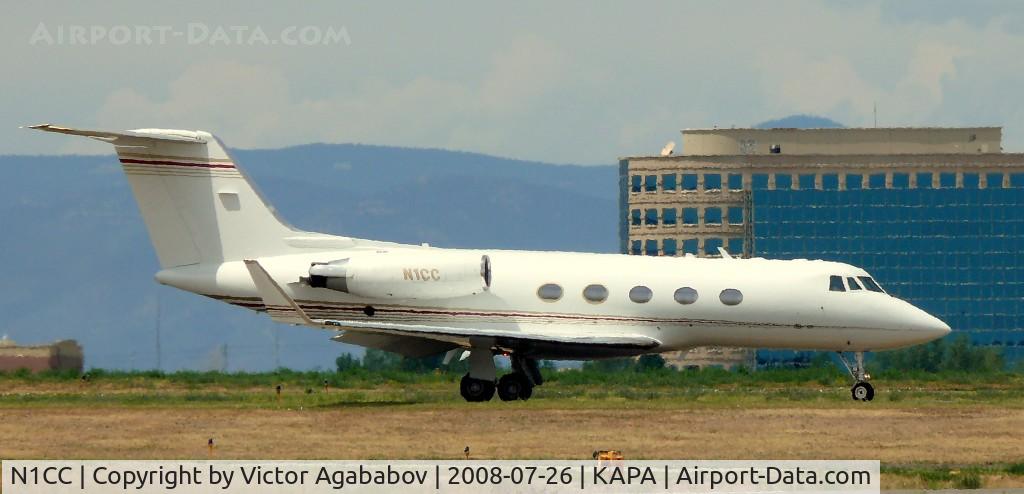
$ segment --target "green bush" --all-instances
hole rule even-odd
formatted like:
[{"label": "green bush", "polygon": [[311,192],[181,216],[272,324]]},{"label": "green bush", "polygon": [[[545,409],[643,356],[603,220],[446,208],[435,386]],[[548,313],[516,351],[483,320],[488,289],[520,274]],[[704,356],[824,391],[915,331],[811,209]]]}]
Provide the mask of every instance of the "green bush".
[{"label": "green bush", "polygon": [[981,476],[976,472],[963,472],[955,478],[954,487],[960,489],[980,489],[982,486]]},{"label": "green bush", "polygon": [[935,340],[927,344],[894,351],[881,352],[876,355],[875,362],[882,370],[899,372],[914,371],[933,373],[944,371],[982,373],[993,373],[1003,371],[1005,366],[1001,351],[993,347],[984,347],[971,344],[966,334],[962,333],[949,342],[945,339]]}]

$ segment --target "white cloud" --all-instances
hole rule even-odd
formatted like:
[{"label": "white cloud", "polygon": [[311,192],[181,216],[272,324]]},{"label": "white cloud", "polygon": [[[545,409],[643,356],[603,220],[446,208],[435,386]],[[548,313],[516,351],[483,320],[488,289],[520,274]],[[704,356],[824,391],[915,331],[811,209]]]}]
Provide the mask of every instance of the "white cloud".
[{"label": "white cloud", "polygon": [[[747,125],[793,113],[821,114],[849,125],[871,125],[873,105],[878,104],[880,125],[1004,125],[1007,150],[1024,148],[1024,113],[1016,103],[1024,78],[1024,33],[1016,21],[1024,16],[994,8],[979,17],[968,3],[921,18],[917,7],[892,10],[887,4],[806,1],[698,4],[671,2],[639,5],[587,4],[584,16],[579,4],[556,4],[513,12],[493,6],[419,8],[411,18],[396,17],[389,9],[368,6],[360,12],[277,12],[291,24],[326,18],[345,18],[353,43],[341,49],[286,50],[256,47],[174,47],[116,52],[117,48],[33,49],[12,42],[0,55],[22,68],[0,82],[4,110],[21,125],[51,115],[60,123],[116,128],[151,126],[202,128],[217,132],[233,147],[272,147],[317,141],[355,142],[464,149],[515,157],[562,162],[609,163],[622,155],[657,151],[682,128],[717,125]],[[53,152],[53,138],[0,134],[0,152]],[[103,145],[69,140],[58,151],[108,152]],[[119,12],[118,22],[131,23],[148,9],[142,5]],[[29,30],[37,25],[41,14],[24,15]],[[225,5],[223,15],[234,23],[238,12]],[[74,73],[74,85],[61,78],[65,72]],[[15,32],[21,24],[0,20]],[[1014,3],[1001,9],[1024,11]]]},{"label": "white cloud", "polygon": [[362,142],[433,147],[466,146],[481,151],[499,153],[506,151],[501,124],[504,119],[514,117],[522,118],[562,82],[566,56],[536,34],[514,39],[509,46],[494,55],[489,70],[477,84],[421,76],[400,84],[384,80],[342,81],[336,93],[317,98],[294,94],[284,71],[260,64],[247,64],[231,61],[204,61],[188,66],[180,76],[168,83],[166,97],[151,97],[130,88],[118,89],[108,96],[98,112],[97,122],[103,128],[126,128],[155,126],[211,130],[222,136],[230,145],[238,147],[269,147],[317,141],[338,142]]}]

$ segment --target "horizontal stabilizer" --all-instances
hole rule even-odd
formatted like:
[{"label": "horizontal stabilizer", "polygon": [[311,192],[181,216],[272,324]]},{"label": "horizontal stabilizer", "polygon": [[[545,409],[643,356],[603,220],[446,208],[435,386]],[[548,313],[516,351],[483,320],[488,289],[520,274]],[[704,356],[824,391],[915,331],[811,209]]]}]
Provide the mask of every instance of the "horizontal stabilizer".
[{"label": "horizontal stabilizer", "polygon": [[140,129],[116,132],[108,131],[76,129],[57,126],[50,124],[31,125],[26,128],[49,132],[83,136],[110,143],[119,146],[128,145],[126,146],[137,145],[146,140],[167,141],[182,143],[191,143],[204,144],[208,141],[204,136],[196,132],[189,131],[153,129]]}]

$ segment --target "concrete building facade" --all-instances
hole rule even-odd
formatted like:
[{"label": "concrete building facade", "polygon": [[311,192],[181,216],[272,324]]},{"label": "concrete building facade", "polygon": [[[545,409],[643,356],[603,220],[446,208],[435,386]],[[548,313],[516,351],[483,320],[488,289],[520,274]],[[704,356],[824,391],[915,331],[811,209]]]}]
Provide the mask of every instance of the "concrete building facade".
[{"label": "concrete building facade", "polygon": [[[819,258],[847,262],[864,267],[882,281],[890,280],[888,290],[943,318],[957,331],[967,331],[977,343],[1002,345],[1010,360],[1024,358],[1024,271],[1024,240],[1024,154],[1002,153],[1000,127],[971,128],[818,129],[704,129],[683,131],[683,154],[672,156],[639,156],[620,159],[620,249],[634,255],[677,255],[718,256],[721,247],[733,255],[778,258]],[[759,352],[757,360],[763,364],[777,358],[793,359],[775,352]]]},{"label": "concrete building facade", "polygon": [[74,340],[61,340],[50,344],[38,345],[19,345],[5,337],[0,340],[0,371],[14,371],[25,369],[34,372],[49,370],[82,370],[84,361],[82,347]]}]

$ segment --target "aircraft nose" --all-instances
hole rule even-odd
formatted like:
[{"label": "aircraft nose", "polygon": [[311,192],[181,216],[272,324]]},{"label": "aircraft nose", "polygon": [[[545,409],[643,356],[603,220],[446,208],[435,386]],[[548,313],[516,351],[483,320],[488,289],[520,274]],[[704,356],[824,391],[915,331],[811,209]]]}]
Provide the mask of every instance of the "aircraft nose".
[{"label": "aircraft nose", "polygon": [[950,333],[951,329],[946,323],[934,316],[914,306],[910,306],[909,322],[908,326],[913,330],[919,332],[924,336],[927,336],[929,341],[943,337]]}]

